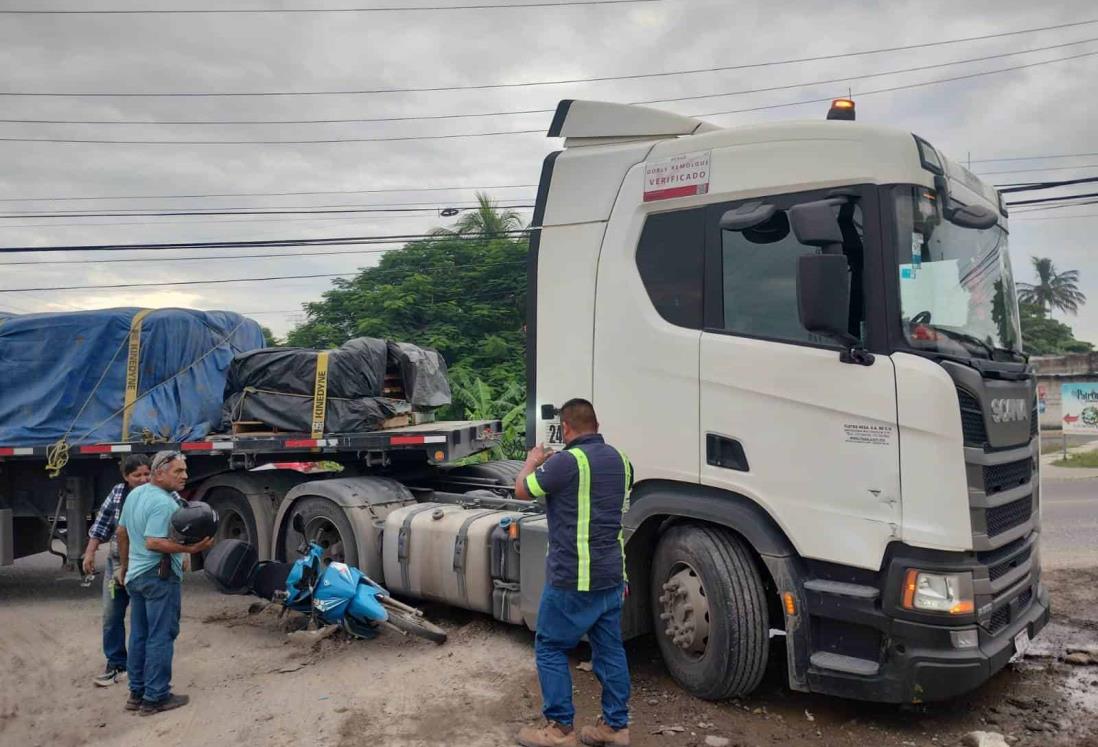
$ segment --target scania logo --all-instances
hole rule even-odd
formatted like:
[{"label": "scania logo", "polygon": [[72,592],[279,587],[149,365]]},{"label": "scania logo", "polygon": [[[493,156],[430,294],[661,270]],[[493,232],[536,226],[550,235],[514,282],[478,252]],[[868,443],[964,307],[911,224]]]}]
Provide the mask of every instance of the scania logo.
[{"label": "scania logo", "polygon": [[1020,398],[1014,399],[999,398],[991,400],[990,405],[993,423],[1010,423],[1029,419],[1029,414],[1025,400]]}]

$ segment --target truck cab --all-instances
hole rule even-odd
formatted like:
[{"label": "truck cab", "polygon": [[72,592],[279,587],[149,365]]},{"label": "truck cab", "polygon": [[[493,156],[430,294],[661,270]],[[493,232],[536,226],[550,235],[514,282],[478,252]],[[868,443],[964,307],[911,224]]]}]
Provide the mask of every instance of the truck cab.
[{"label": "truck cab", "polygon": [[1023,649],[1048,619],[1048,594],[1040,582],[1038,441],[1034,376],[1023,353],[1008,247],[1007,212],[996,190],[910,132],[839,119],[723,128],[695,119],[642,107],[589,101],[562,101],[549,133],[565,142],[543,165],[530,258],[527,441],[560,441],[554,406],[574,396],[592,399],[608,440],[630,455],[637,479],[625,520],[631,594],[626,612],[627,633],[653,632],[675,679],[700,697],[718,698],[747,693],[761,681],[774,636],[783,636],[791,687],[877,701],[912,702],[950,697],[981,684]]}]

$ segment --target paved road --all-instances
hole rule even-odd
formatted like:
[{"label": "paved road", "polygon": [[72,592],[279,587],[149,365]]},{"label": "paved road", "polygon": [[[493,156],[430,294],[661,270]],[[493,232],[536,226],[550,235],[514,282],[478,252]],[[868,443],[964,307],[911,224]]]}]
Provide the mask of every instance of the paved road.
[{"label": "paved road", "polygon": [[1041,544],[1042,566],[1046,568],[1069,567],[1098,567],[1098,479],[1068,480],[1045,479],[1042,484],[1042,533]]}]

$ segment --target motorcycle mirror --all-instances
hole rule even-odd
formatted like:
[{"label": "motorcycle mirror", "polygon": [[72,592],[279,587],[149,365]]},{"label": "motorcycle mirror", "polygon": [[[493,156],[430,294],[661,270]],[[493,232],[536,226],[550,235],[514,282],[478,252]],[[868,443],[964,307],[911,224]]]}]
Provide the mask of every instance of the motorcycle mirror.
[{"label": "motorcycle mirror", "polygon": [[305,534],[305,524],[301,514],[294,514],[291,521],[291,525],[295,532],[301,534]]}]

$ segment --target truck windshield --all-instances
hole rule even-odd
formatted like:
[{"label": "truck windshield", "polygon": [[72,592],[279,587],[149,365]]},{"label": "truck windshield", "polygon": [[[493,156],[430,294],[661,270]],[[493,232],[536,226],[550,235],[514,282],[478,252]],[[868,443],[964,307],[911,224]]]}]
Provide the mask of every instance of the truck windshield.
[{"label": "truck windshield", "polygon": [[984,230],[959,227],[945,219],[937,195],[924,187],[902,187],[895,188],[896,240],[902,324],[905,337],[912,347],[955,356],[1007,360],[1020,359],[1021,339],[1017,300],[1008,251],[1008,233],[999,226]]}]

